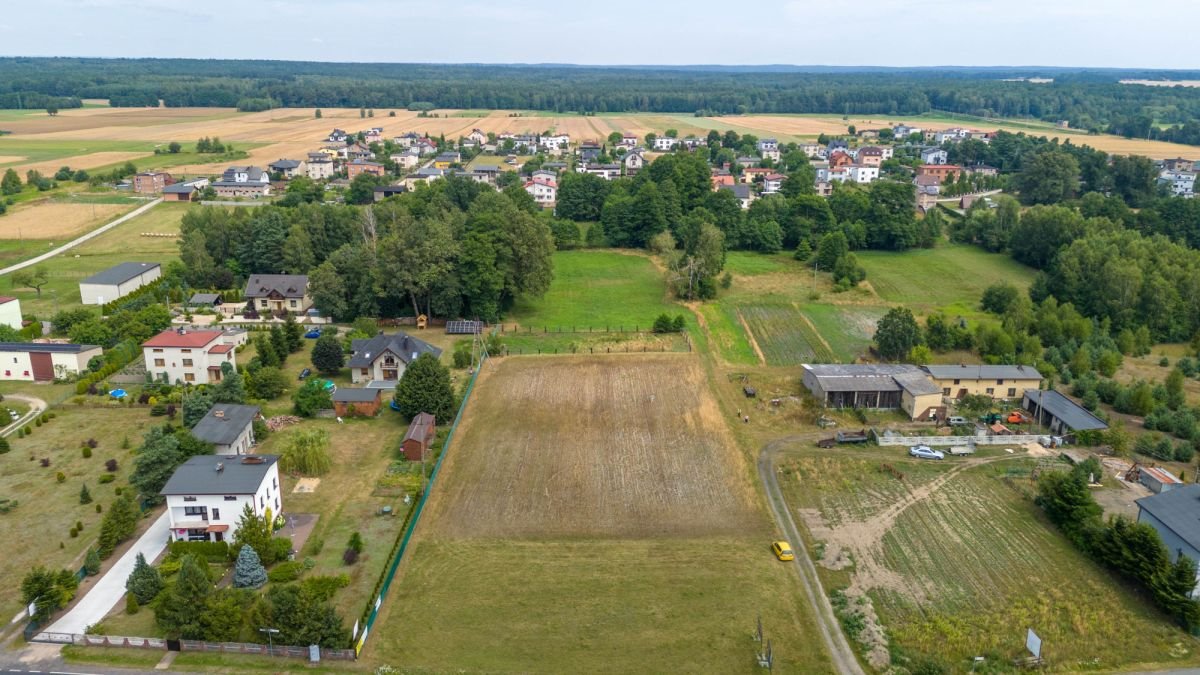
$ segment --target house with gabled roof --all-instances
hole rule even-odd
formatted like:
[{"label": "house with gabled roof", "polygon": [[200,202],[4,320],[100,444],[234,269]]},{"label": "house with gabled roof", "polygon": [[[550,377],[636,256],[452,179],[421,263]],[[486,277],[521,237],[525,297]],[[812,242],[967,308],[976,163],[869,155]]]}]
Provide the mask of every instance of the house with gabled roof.
[{"label": "house with gabled roof", "polygon": [[273,517],[282,514],[281,493],[277,455],[235,455],[206,454],[190,457],[176,469],[159,493],[165,497],[169,524],[169,535],[172,541],[233,541],[243,511],[248,504],[254,514],[264,517],[268,512]]},{"label": "house with gabled roof", "polygon": [[213,405],[203,418],[192,428],[191,433],[196,439],[213,445],[215,454],[228,455],[240,455],[249,453],[256,442],[253,430],[253,422],[260,416],[261,410],[258,406],[223,403],[218,403]]},{"label": "house with gabled roof", "polygon": [[289,180],[305,173],[305,162],[301,160],[284,159],[282,158],[268,164],[268,167],[271,172],[281,174],[285,180]]},{"label": "house with gabled roof", "polygon": [[294,314],[303,314],[313,304],[308,292],[308,280],[306,275],[272,274],[253,274],[248,278],[244,297],[257,313],[275,315],[287,312]]},{"label": "house with gabled roof", "polygon": [[212,185],[217,196],[221,198],[257,198],[270,196],[270,178],[268,172],[259,167],[251,166],[233,166],[225,170],[221,178]]},{"label": "house with gabled roof", "polygon": [[394,387],[408,365],[422,354],[429,353],[439,358],[443,350],[403,332],[393,334],[380,334],[372,338],[353,340],[351,346],[352,353],[348,363],[351,373],[351,379],[354,384],[365,384],[373,382],[387,383]]},{"label": "house with gabled roof", "polygon": [[218,382],[223,378],[222,365],[227,363],[236,369],[235,347],[226,341],[224,330],[201,330],[181,327],[166,330],[142,343],[146,371],[156,381],[163,381],[168,383],[207,384]]}]

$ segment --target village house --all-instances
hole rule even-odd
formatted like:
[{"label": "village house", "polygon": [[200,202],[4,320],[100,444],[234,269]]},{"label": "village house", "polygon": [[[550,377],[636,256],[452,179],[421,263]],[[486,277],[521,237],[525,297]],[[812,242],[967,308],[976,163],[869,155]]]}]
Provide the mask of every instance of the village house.
[{"label": "village house", "polygon": [[874,146],[866,146],[859,149],[856,155],[856,163],[860,164],[864,166],[879,168],[882,164],[884,160],[884,152],[882,148]]},{"label": "village house", "polygon": [[[1158,494],[1136,500],[1138,508],[1137,522],[1154,528],[1165,546],[1173,563],[1181,556],[1186,556],[1193,561],[1200,560],[1200,484],[1190,484],[1176,487]],[[1191,599],[1200,599],[1200,584],[1190,594]],[[1200,582],[1200,569],[1197,568],[1197,581]]]},{"label": "village house", "polygon": [[466,137],[466,139],[471,141],[478,145],[482,145],[488,142],[488,136],[478,128],[473,128],[471,132]]},{"label": "village house", "polygon": [[233,541],[244,509],[248,504],[255,515],[273,517],[283,514],[277,455],[257,455],[229,456],[217,454],[205,454],[191,457],[177,468],[159,493],[165,497],[169,523],[169,536],[172,541]]},{"label": "village house", "polygon": [[140,194],[154,194],[162,192],[165,187],[173,182],[171,174],[163,172],[149,171],[136,173],[133,179],[133,191]]},{"label": "village house", "polygon": [[395,184],[391,185],[386,185],[376,186],[373,190],[373,201],[378,202],[388,198],[406,193],[407,189],[401,184]]},{"label": "village house", "polygon": [[601,153],[601,147],[596,142],[584,142],[579,147],[580,158],[583,163],[593,162],[598,158]]},{"label": "village house", "polygon": [[1168,171],[1177,172],[1195,172],[1195,163],[1193,160],[1181,158],[1175,158],[1169,159],[1163,161],[1163,168]]},{"label": "village house", "polygon": [[13,343],[1,342],[0,347],[0,370],[4,371],[0,379],[7,380],[46,382],[74,377],[86,372],[90,361],[103,353],[102,347],[95,345],[52,343]]},{"label": "village house", "polygon": [[309,178],[313,180],[323,180],[331,178],[334,174],[334,163],[332,157],[325,153],[318,152],[314,153],[308,153],[306,165],[306,173]]},{"label": "village house", "polygon": [[879,167],[853,164],[846,167],[847,173],[847,180],[861,184],[871,183],[879,178]]},{"label": "village house", "polygon": [[645,165],[646,161],[641,149],[634,148],[625,154],[622,160],[625,170],[626,176],[635,176]]},{"label": "village house", "polygon": [[948,155],[947,151],[939,147],[931,147],[921,151],[920,156],[923,164],[932,165],[944,165],[948,163]]},{"label": "village house", "polygon": [[165,202],[189,202],[197,200],[205,188],[209,186],[210,182],[208,178],[201,177],[178,182],[165,186],[162,191],[162,197]]},{"label": "village house", "polygon": [[750,185],[744,184],[735,184],[728,186],[718,186],[718,190],[727,190],[731,192],[738,201],[742,209],[749,209],[754,200],[755,202],[756,196]]},{"label": "village house", "polygon": [[378,177],[382,177],[386,175],[385,166],[381,163],[361,159],[357,159],[346,164],[347,177],[350,181],[361,174],[370,174]]},{"label": "village house", "polygon": [[995,177],[999,175],[999,170],[995,167],[983,164],[976,164],[978,165],[964,166],[962,171],[965,175],[974,176]]},{"label": "village house", "polygon": [[544,208],[553,208],[556,202],[557,192],[557,184],[555,179],[536,175],[524,184],[525,189],[533,198],[538,205]]},{"label": "village house", "polygon": [[586,173],[599,176],[607,180],[615,180],[621,176],[621,164],[584,164],[577,168],[577,173]]},{"label": "village house", "polygon": [[439,358],[443,350],[405,333],[401,332],[394,334],[380,334],[372,338],[353,340],[351,346],[352,353],[347,365],[351,371],[351,379],[354,384],[365,384],[373,382],[389,383],[393,386],[403,374],[406,366],[423,353],[429,353]]},{"label": "village house", "polygon": [[366,145],[359,143],[354,143],[339,149],[338,157],[344,161],[367,160],[374,158],[374,153]]},{"label": "village house", "polygon": [[633,148],[637,147],[640,138],[635,134],[625,133],[622,136],[621,140],[618,144],[618,147]]},{"label": "village house", "polygon": [[559,152],[566,149],[570,141],[569,134],[558,134],[546,135],[540,137],[540,147],[553,152]]},{"label": "village house", "polygon": [[[393,138],[393,142],[398,146],[404,148],[412,148],[416,143],[424,138],[424,136],[415,132],[407,132],[406,134],[399,136]],[[473,131],[479,131],[477,128]]]},{"label": "village house", "polygon": [[711,173],[711,189],[715,191],[722,186],[733,186],[736,182],[736,177],[729,171],[725,169],[714,169]]},{"label": "village house", "polygon": [[167,329],[143,343],[146,371],[156,381],[169,383],[208,384],[219,382],[223,377],[221,365],[227,363],[236,368],[234,345],[226,343],[222,330],[194,330],[181,327],[177,329]]},{"label": "village house", "polygon": [[756,148],[760,153],[764,151],[779,151],[779,145],[777,139],[773,138],[762,138],[757,141]]},{"label": "village house", "polygon": [[237,455],[248,454],[256,443],[252,423],[260,416],[261,410],[258,406],[223,403],[216,403],[192,429],[192,435],[199,440],[213,445],[215,455]]},{"label": "village house", "polygon": [[847,152],[842,150],[838,150],[830,153],[828,157],[828,164],[831,169],[847,166],[854,163],[854,158]]},{"label": "village house", "polygon": [[763,176],[762,191],[764,195],[777,193],[781,190],[783,182],[788,179],[786,175],[778,173],[771,173]]},{"label": "village house", "polygon": [[339,417],[373,417],[378,414],[382,406],[382,389],[376,388],[339,387],[331,396],[335,414]]},{"label": "village house", "polygon": [[445,173],[442,169],[430,166],[421,168],[402,179],[401,184],[409,191],[415,191],[418,185],[443,178]]},{"label": "village house", "polygon": [[[501,171],[500,166],[489,164],[478,164],[472,169],[472,173],[482,177],[483,181],[494,186]],[[549,172],[552,176],[554,172]]]},{"label": "village house", "polygon": [[830,197],[832,194],[832,183],[828,180],[823,180],[817,179],[814,183],[815,194],[822,197]]},{"label": "village house", "polygon": [[383,127],[374,127],[363,132],[363,139],[366,144],[379,143],[383,141]]},{"label": "village house", "polygon": [[348,134],[343,130],[335,128],[328,136],[326,140],[331,143],[343,143],[348,139]]},{"label": "village house", "polygon": [[678,143],[678,139],[666,136],[659,136],[654,139],[653,149],[657,151],[664,151],[664,152],[673,150]]},{"label": "village house", "polygon": [[819,143],[804,143],[799,146],[799,150],[804,153],[807,157],[811,159],[822,156],[824,148]]},{"label": "village house", "polygon": [[161,276],[161,265],[157,263],[139,262],[125,262],[83,279],[79,284],[82,305],[102,305],[128,295],[137,289],[153,282]]},{"label": "village house", "polygon": [[428,413],[422,412],[414,416],[402,441],[401,448],[406,459],[410,461],[421,461],[425,458],[428,451],[435,438],[436,418]]},{"label": "village house", "polygon": [[1167,190],[1174,196],[1189,199],[1193,198],[1196,178],[1196,174],[1192,172],[1180,171],[1163,171],[1158,178],[1158,183],[1166,186]]},{"label": "village house", "polygon": [[968,395],[983,395],[996,399],[1015,399],[1027,389],[1037,389],[1041,386],[1042,376],[1033,366],[1015,365],[929,365],[922,367],[942,391],[943,396],[961,399]]},{"label": "village house", "polygon": [[916,171],[916,176],[933,176],[938,178],[944,183],[951,180],[962,172],[961,166],[947,164],[943,165],[925,164],[918,167]]},{"label": "village house", "polygon": [[893,137],[899,141],[903,141],[913,134],[924,135],[924,129],[903,124],[893,127]]},{"label": "village house", "polygon": [[297,176],[305,174],[305,162],[301,160],[282,159],[282,158],[269,164],[268,168],[271,172],[280,174],[284,180],[291,180]]},{"label": "village house", "polygon": [[752,183],[757,178],[776,173],[775,169],[756,167],[750,167],[744,169],[742,172],[741,181],[744,183]]},{"label": "village house", "polygon": [[296,315],[302,315],[313,304],[308,294],[308,280],[306,275],[267,274],[252,274],[247,281],[244,297],[259,315],[280,315],[286,312]]},{"label": "village house", "polygon": [[434,159],[433,166],[439,169],[448,169],[454,164],[458,164],[461,160],[461,156],[459,152],[455,151],[448,151],[438,154]]},{"label": "village house", "polygon": [[271,190],[269,174],[261,168],[252,166],[236,166],[226,169],[220,180],[211,184],[218,198],[259,198],[269,196]]}]

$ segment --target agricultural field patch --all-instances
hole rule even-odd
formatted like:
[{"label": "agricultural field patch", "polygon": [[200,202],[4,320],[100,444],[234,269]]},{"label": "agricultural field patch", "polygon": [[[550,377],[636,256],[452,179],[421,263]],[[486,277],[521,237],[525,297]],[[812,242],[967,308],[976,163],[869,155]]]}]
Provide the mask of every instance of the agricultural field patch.
[{"label": "agricultural field patch", "polygon": [[803,306],[801,311],[818,333],[830,347],[838,362],[848,363],[865,354],[871,344],[878,320],[887,312],[884,308],[877,308],[841,305],[809,304]]},{"label": "agricultural field patch", "polygon": [[833,352],[794,305],[744,305],[737,309],[750,331],[752,341],[757,344],[767,364],[773,366],[797,365],[810,362],[827,363],[835,360]]},{"label": "agricultural field patch", "polygon": [[663,275],[650,259],[638,253],[584,250],[553,253],[554,278],[547,293],[542,298],[520,298],[506,317],[506,322],[515,322],[523,328],[543,329],[616,328],[647,330],[656,317],[665,312],[672,316],[686,311],[669,299]]},{"label": "agricultural field patch", "polygon": [[119,204],[80,203],[43,201],[16,208],[0,218],[0,239],[19,239],[31,238],[53,240],[66,240],[90,230],[136,208],[137,204],[130,202]]},{"label": "agricultural field patch", "polygon": [[755,365],[762,363],[750,342],[733,305],[725,302],[703,303],[696,306],[697,315],[703,332],[711,350],[719,355],[721,359],[732,365]]},{"label": "agricultural field patch", "polygon": [[985,252],[978,247],[952,244],[943,244],[934,249],[917,249],[903,252],[857,251],[856,255],[868,274],[866,281],[883,300],[903,304],[922,314],[941,309],[964,315],[978,313],[978,304],[983,292],[988,286],[998,282],[1007,282],[1026,290],[1033,279],[1033,270],[1002,254]]}]

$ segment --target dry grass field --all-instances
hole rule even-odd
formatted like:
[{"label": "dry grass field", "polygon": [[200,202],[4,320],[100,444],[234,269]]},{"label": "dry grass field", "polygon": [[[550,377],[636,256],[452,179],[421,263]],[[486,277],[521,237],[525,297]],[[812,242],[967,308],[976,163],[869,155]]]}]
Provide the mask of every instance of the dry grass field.
[{"label": "dry grass field", "polygon": [[120,163],[145,157],[151,154],[146,152],[135,152],[103,151],[69,157],[69,161],[61,160],[52,160],[22,164],[17,167],[20,174],[30,170],[36,170],[45,175],[53,175],[61,166],[68,165],[74,170],[84,169],[89,170],[99,167]]},{"label": "dry grass field", "polygon": [[768,550],[773,531],[754,491],[749,467],[720,415],[697,356],[687,354],[594,357],[511,357],[492,361],[484,369],[407,556],[364,656],[367,665],[398,664],[415,670],[477,672],[754,672],[752,630],[759,613],[774,644],[778,667],[790,672],[830,672],[793,567],[776,561]]},{"label": "dry grass field", "polygon": [[0,219],[0,239],[35,239],[56,240],[65,239],[88,231],[136,207],[128,204],[95,204],[42,202],[15,209]]}]

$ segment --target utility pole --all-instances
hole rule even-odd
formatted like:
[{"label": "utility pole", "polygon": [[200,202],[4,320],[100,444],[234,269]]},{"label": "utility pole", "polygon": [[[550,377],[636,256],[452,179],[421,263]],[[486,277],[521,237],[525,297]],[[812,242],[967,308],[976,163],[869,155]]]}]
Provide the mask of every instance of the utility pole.
[{"label": "utility pole", "polygon": [[267,633],[269,641],[269,654],[273,655],[273,634],[281,632],[277,629],[269,628],[259,628],[259,632]]}]

